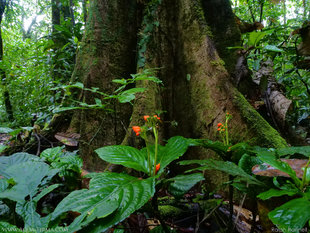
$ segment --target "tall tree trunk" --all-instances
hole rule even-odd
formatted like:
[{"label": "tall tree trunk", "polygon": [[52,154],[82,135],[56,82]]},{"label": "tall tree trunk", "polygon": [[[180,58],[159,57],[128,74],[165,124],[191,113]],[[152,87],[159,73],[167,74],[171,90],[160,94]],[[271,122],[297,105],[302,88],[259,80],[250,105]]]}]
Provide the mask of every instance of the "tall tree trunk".
[{"label": "tall tree trunk", "polygon": [[87,17],[87,5],[86,0],[82,0],[82,4],[83,16],[84,22],[86,25]]},{"label": "tall tree trunk", "polygon": [[[143,114],[152,114],[157,110],[164,111],[162,137],[166,139],[175,135],[181,135],[187,137],[217,139],[217,123],[224,121],[226,112],[229,111],[233,116],[230,129],[232,143],[243,141],[250,139],[258,145],[278,147],[282,147],[287,144],[272,127],[259,115],[239,92],[235,89],[213,42],[218,35],[212,32],[222,30],[215,27],[223,27],[223,44],[217,46],[228,46],[229,39],[234,32],[228,33],[232,28],[221,25],[216,25],[210,18],[211,12],[203,8],[200,0],[175,0],[163,1],[157,0],[146,4],[145,8],[154,3],[156,7],[155,11],[144,10],[144,20],[152,14],[154,21],[160,23],[153,30],[148,32],[151,36],[144,52],[138,51],[138,64],[139,68],[160,67],[157,75],[164,83],[163,87],[159,85],[145,81],[137,84],[148,88],[146,92],[138,96],[133,108],[130,126],[140,124]],[[119,0],[115,1],[93,0],[90,5],[86,31],[77,61],[76,69],[72,77],[75,80],[83,80],[85,87],[98,87],[103,91],[113,91],[112,79],[126,76],[134,71],[136,66],[134,48],[140,48],[145,41],[141,39],[136,47],[136,35],[138,31],[134,25],[139,22],[144,22],[139,33],[144,34],[144,28],[150,26],[141,18],[136,21],[137,12],[133,0]],[[115,104],[115,115],[99,111],[88,110],[74,115],[70,130],[77,130],[81,133],[82,141],[80,148],[81,154],[84,158],[86,168],[93,170],[102,168],[97,157],[92,153],[93,149],[105,145],[120,143],[126,132],[119,122],[123,121],[126,128],[129,119],[127,110],[122,110],[125,106]],[[224,4],[215,5],[223,12],[222,17],[226,17],[225,11],[232,15],[228,0],[220,1]],[[209,156],[205,151],[196,150],[188,153],[189,157],[204,158]],[[79,98],[89,104],[93,103],[94,96],[84,91]],[[129,143],[131,138],[127,135],[123,143]],[[205,6],[215,1],[203,1]],[[236,41],[240,39],[240,35],[235,34]],[[215,28],[211,31],[208,24]],[[165,122],[173,122],[178,124],[170,124]],[[215,184],[217,178],[213,177]],[[221,22],[226,22],[221,18]]]},{"label": "tall tree trunk", "polygon": [[[6,71],[2,69],[0,69],[0,73],[1,81],[3,88],[3,96],[5,108],[8,118],[9,121],[13,121],[14,120],[12,104],[11,104],[9,91],[7,85],[8,84],[6,75]],[[4,55],[3,47],[2,30],[2,21],[5,10],[6,4],[8,3],[4,0],[1,0],[0,3],[0,60],[3,61]]]},{"label": "tall tree trunk", "polygon": [[[94,87],[98,87],[101,92],[112,93],[116,86],[112,84],[112,79],[123,78],[127,78],[130,74],[135,73],[136,65],[136,34],[137,30],[136,25],[136,0],[115,0],[111,1],[99,0],[94,0],[90,2],[88,19],[83,40],[77,59],[75,70],[72,76],[72,82],[78,81],[83,82],[85,87],[89,88]],[[109,108],[114,109],[113,114],[103,110],[87,110],[80,112],[76,112],[73,117],[69,131],[75,131],[81,133],[80,153],[84,159],[84,166],[90,170],[96,170],[104,168],[102,161],[94,154],[94,149],[106,145],[117,144],[121,143],[126,132],[130,114],[130,106],[126,105],[121,105],[115,102],[111,102]],[[80,100],[88,104],[94,104],[94,98],[101,98],[86,91],[80,94]]]}]

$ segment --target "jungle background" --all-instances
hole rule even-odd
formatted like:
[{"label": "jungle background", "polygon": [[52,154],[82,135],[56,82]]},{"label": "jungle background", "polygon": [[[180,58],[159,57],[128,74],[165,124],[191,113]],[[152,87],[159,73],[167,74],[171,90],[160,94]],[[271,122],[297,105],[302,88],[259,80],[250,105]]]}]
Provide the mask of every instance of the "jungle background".
[{"label": "jungle background", "polygon": [[[146,144],[131,127],[144,125],[143,116],[155,116],[153,122],[160,117],[159,131],[154,131],[155,143],[163,144],[178,135],[187,138],[221,141],[225,144],[216,149],[213,144],[203,143],[204,148],[192,147],[186,153],[183,158],[190,159],[220,158],[221,150],[226,147],[224,161],[236,162],[226,156],[229,146],[243,142],[251,146],[282,148],[289,146],[307,146],[310,142],[310,83],[309,78],[310,34],[309,13],[310,3],[306,0],[236,0],[168,1],[160,0],[78,1],[72,0],[28,1],[1,0],[0,5],[0,73],[1,77],[0,94],[0,152],[7,156],[21,152],[42,156],[45,149],[66,145],[66,150],[79,154],[83,161],[83,168],[85,172],[119,171],[124,169],[97,155],[94,151],[104,146],[118,145],[142,148]],[[242,197],[233,197],[232,190],[220,190],[219,185],[228,180],[226,175],[221,172],[204,173],[208,190],[215,189],[224,196],[229,196],[229,202]],[[174,163],[169,172],[170,176],[182,173],[185,169]],[[224,121],[230,136],[223,141],[220,126]],[[257,213],[256,201],[249,201],[249,207],[255,217]],[[93,220],[79,220],[79,229]],[[76,171],[80,171],[82,162],[75,160]],[[303,180],[300,190],[306,187],[307,181]],[[201,144],[189,142],[189,146]],[[232,223],[227,219],[229,230]],[[306,154],[302,149],[297,154]],[[252,232],[259,229],[249,227]]]}]

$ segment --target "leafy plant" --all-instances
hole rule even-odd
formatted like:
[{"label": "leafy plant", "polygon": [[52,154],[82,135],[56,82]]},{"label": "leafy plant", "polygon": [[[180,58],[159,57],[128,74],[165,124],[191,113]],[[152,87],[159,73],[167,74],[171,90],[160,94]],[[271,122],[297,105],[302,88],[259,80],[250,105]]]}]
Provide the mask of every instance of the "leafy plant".
[{"label": "leafy plant", "polygon": [[[0,157],[0,175],[5,178],[0,179],[1,187],[0,199],[8,206],[13,207],[12,211],[21,216],[24,221],[24,226],[36,228],[47,227],[48,218],[41,218],[39,214],[36,211],[36,207],[39,200],[44,196],[59,186],[59,184],[48,185],[53,177],[57,174],[58,170],[50,167],[40,159],[33,155],[25,153],[17,153],[7,157]],[[12,202],[17,204],[12,206]]]},{"label": "leafy plant", "polygon": [[299,232],[310,219],[309,209],[310,205],[310,174],[309,169],[310,159],[304,168],[303,166],[303,177],[301,178],[297,177],[296,172],[291,168],[289,164],[279,159],[280,156],[299,154],[309,157],[309,146],[305,147],[299,147],[283,148],[267,152],[257,151],[257,155],[260,160],[289,175],[291,181],[287,181],[283,184],[280,182],[274,182],[276,188],[272,188],[265,192],[259,194],[258,198],[265,200],[269,199],[273,197],[278,197],[286,195],[292,197],[291,200],[271,211],[268,215],[271,221],[284,232]]},{"label": "leafy plant", "polygon": [[50,227],[54,227],[50,222],[50,216],[42,217],[40,215],[37,211],[38,202],[45,196],[60,186],[60,183],[55,183],[57,174],[66,179],[74,177],[74,180],[78,180],[75,178],[80,175],[82,163],[81,159],[74,153],[64,152],[62,147],[56,147],[45,150],[41,153],[40,158],[36,156],[26,153],[16,153],[10,156],[4,156],[0,157],[0,175],[4,177],[0,181],[0,199],[2,202],[0,204],[3,208],[11,211],[14,216],[15,222],[19,215],[23,220],[25,229],[29,228],[34,229],[33,232],[37,232],[44,228]]},{"label": "leafy plant", "polygon": [[[154,76],[155,69],[144,69],[139,73],[135,74],[131,74],[131,78],[125,79],[116,79],[111,82],[113,82],[122,85],[115,90],[113,94],[109,94],[99,91],[99,88],[94,87],[90,88],[85,88],[83,83],[78,82],[73,84],[67,85],[63,85],[53,89],[55,90],[62,89],[64,92],[64,99],[67,100],[62,102],[64,103],[53,111],[56,113],[70,110],[83,109],[103,109],[107,111],[112,111],[109,107],[110,100],[115,99],[122,103],[131,103],[131,101],[135,99],[135,95],[138,93],[144,92],[146,88],[130,88],[126,90],[131,84],[134,84],[138,81],[151,81],[157,83],[162,83],[161,80]],[[85,91],[91,92],[98,95],[98,98],[94,98],[95,102],[94,104],[89,104],[71,99],[71,91],[73,88],[78,89]]]},{"label": "leafy plant", "polygon": [[[72,192],[60,203],[52,214],[52,220],[56,220],[59,216],[68,211],[75,211],[81,213],[69,226],[69,231],[76,231],[82,228],[88,231],[97,232],[105,231],[120,222],[147,203],[152,198],[152,204],[156,214],[157,204],[157,191],[165,182],[170,184],[169,189],[171,193],[179,196],[186,192],[196,183],[204,179],[202,174],[197,174],[181,176],[169,179],[165,179],[161,176],[165,173],[165,168],[173,161],[177,159],[185,153],[188,147],[188,140],[179,136],[173,137],[168,140],[165,146],[159,145],[158,136],[158,125],[161,119],[156,115],[152,117],[145,115],[146,125],[142,127],[136,126],[133,129],[137,136],[141,136],[146,142],[147,146],[139,150],[133,147],[120,145],[108,146],[95,150],[100,158],[110,163],[116,164],[142,172],[142,178],[135,177],[127,174],[110,172],[96,173],[91,173],[85,177],[91,178],[89,188]],[[150,130],[154,137],[154,144],[150,142],[148,135],[147,135]],[[162,220],[163,228],[167,230]],[[194,179],[189,180],[190,177]]]}]

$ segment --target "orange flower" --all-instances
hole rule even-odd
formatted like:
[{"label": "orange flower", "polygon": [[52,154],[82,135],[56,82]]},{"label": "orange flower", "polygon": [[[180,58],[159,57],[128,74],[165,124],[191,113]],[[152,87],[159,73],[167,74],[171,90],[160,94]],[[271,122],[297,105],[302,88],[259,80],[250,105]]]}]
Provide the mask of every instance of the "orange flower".
[{"label": "orange flower", "polygon": [[147,120],[150,116],[149,115],[145,115],[144,118],[145,121],[147,121]]},{"label": "orange flower", "polygon": [[157,174],[158,170],[159,172],[160,166],[160,162],[158,165],[157,163],[155,170],[155,174]]},{"label": "orange flower", "polygon": [[132,128],[133,130],[136,134],[136,136],[139,136],[141,131],[141,127],[137,126],[133,126]]},{"label": "orange flower", "polygon": [[222,126],[222,123],[218,123],[217,126],[220,127]]},{"label": "orange flower", "polygon": [[154,118],[158,118],[156,119],[160,120],[160,116],[159,118],[158,115],[154,115]]},{"label": "orange flower", "polygon": [[219,128],[216,130],[220,131],[222,129]]}]

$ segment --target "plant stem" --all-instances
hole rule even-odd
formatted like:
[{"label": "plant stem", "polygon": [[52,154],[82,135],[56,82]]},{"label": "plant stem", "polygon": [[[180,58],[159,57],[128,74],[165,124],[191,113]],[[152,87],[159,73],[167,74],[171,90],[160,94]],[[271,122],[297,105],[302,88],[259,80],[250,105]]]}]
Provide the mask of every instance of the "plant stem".
[{"label": "plant stem", "polygon": [[163,229],[165,233],[170,233],[170,232],[166,224],[162,218],[161,217],[160,212],[159,214],[158,203],[158,197],[156,191],[152,199],[152,205],[154,213],[154,215],[159,221],[160,222]]},{"label": "plant stem", "polygon": [[307,184],[306,180],[306,176],[308,167],[310,163],[310,157],[305,167],[302,179],[301,187],[301,191],[303,191],[304,187],[307,185],[306,182]]},{"label": "plant stem", "polygon": [[226,117],[225,127],[226,129],[225,128],[226,136],[226,144],[228,147],[229,143],[229,139],[228,135],[229,137],[228,130],[228,118]]},{"label": "plant stem", "polygon": [[150,177],[152,173],[151,168],[151,163],[150,156],[149,145],[147,140],[145,140],[147,150],[148,160],[149,175]]},{"label": "plant stem", "polygon": [[233,221],[233,186],[231,184],[233,181],[233,176],[231,175],[229,175],[229,185],[230,183],[229,188],[229,209],[230,211],[228,224],[227,229],[229,231],[231,230],[233,226],[232,227]]},{"label": "plant stem", "polygon": [[153,129],[155,140],[155,152],[154,165],[154,169],[153,174],[155,177],[156,173],[156,166],[157,162],[158,146],[158,133],[155,125],[153,128]]}]

